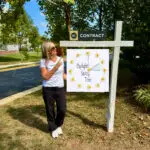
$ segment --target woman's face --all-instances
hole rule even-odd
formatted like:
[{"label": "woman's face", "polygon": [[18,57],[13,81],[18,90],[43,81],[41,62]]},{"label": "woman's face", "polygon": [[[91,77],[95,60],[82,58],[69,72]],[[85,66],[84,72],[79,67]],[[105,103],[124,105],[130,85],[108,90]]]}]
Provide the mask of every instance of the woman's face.
[{"label": "woman's face", "polygon": [[51,57],[52,56],[56,56],[57,55],[57,51],[54,43],[51,43],[50,47],[51,47],[49,51],[48,51]]}]

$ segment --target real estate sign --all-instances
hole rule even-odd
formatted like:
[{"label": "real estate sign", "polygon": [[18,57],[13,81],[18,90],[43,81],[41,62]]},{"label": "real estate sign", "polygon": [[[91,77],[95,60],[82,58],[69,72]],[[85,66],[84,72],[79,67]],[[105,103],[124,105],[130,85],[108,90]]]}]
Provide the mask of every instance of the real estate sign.
[{"label": "real estate sign", "polygon": [[70,92],[108,92],[109,90],[109,50],[107,49],[68,49],[67,52],[67,91]]}]

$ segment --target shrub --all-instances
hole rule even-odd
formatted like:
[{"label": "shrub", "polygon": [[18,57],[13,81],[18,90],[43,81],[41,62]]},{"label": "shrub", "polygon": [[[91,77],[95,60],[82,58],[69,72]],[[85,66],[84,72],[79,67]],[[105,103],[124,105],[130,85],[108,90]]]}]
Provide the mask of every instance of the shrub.
[{"label": "shrub", "polygon": [[28,49],[23,47],[20,49],[20,52],[24,57],[25,60],[28,60],[29,56],[28,51]]},{"label": "shrub", "polygon": [[146,110],[150,110],[150,85],[145,86],[141,85],[143,86],[140,86],[136,89],[138,90],[135,90],[133,95],[137,103],[144,107]]}]

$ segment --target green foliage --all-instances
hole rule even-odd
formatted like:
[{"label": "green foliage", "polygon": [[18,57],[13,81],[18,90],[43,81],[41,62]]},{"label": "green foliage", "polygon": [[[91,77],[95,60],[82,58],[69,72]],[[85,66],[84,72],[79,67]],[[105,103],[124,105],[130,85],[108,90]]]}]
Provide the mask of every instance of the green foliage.
[{"label": "green foliage", "polygon": [[[125,1],[122,1],[116,0],[115,7],[113,8],[115,13],[114,19],[123,21],[123,39],[134,40],[134,47],[130,48],[123,48],[123,59],[127,60],[131,63],[128,66],[133,72],[137,74],[142,83],[146,84],[150,82],[150,60],[150,40],[149,36],[150,32],[150,25],[149,27],[150,22],[150,18],[147,18],[147,16],[150,12],[149,5],[150,1],[139,1],[139,0],[135,2],[129,0]],[[137,60],[136,56],[140,56]]]},{"label": "green foliage", "polygon": [[29,42],[31,43],[31,48],[34,49],[38,48],[39,46],[40,44],[41,46],[42,41],[39,34],[37,27],[33,26],[30,27],[29,36],[28,34],[29,38]]},{"label": "green foliage", "polygon": [[52,2],[50,1],[41,0],[37,0],[40,6],[41,11],[42,10],[46,17],[46,19],[48,22],[48,33],[46,33],[51,35],[51,40],[53,40],[57,42],[61,40],[69,40],[69,36],[68,33],[71,29],[76,30],[88,30],[90,27],[89,22],[93,21],[94,23],[94,20],[92,20],[94,12],[91,10],[95,5],[96,7],[95,2],[91,1],[85,1],[79,0],[74,2],[76,3],[73,5],[69,3],[64,3],[66,2],[56,0]]},{"label": "green foliage", "polygon": [[60,25],[56,25],[58,26],[54,27],[53,31],[51,31],[51,40],[57,42],[58,44],[60,40],[64,40],[69,39],[67,32],[67,30],[65,26],[59,24]]},{"label": "green foliage", "polygon": [[66,3],[76,4],[75,3],[75,1],[73,0],[62,0]]},{"label": "green foliage", "polygon": [[28,60],[29,57],[28,50],[27,48],[23,48],[23,46],[20,50],[20,53],[25,57],[22,59]]},{"label": "green foliage", "polygon": [[[2,16],[2,35],[1,40],[2,38],[2,44],[19,44],[20,48],[25,47],[29,48],[30,47],[34,49],[36,49],[41,43],[41,39],[37,29],[33,24],[33,22],[26,12],[23,7],[25,0],[17,1],[13,1],[9,0],[10,7],[7,13],[3,13]],[[16,11],[18,12],[16,17]]]},{"label": "green foliage", "polygon": [[150,109],[150,85],[146,86],[139,86],[137,90],[134,91],[134,95],[133,95],[137,103],[138,103],[146,109]]},{"label": "green foliage", "polygon": [[8,0],[6,1],[10,3],[8,4],[10,4],[13,11],[13,19],[16,20],[17,20],[20,15],[21,14],[22,14],[24,10],[23,7],[24,3],[28,1],[31,1],[29,0]]},{"label": "green foliage", "polygon": [[40,8],[45,15],[46,19],[48,22],[48,30],[47,34],[50,34],[51,36],[51,40],[56,41],[54,40],[58,41],[63,40],[67,38],[68,40],[68,36],[67,29],[68,24],[66,24],[65,14],[65,10],[64,3],[63,1],[57,1],[57,0],[52,2],[47,0],[48,1],[42,0],[37,0],[40,6]]},{"label": "green foliage", "polygon": [[11,8],[7,13],[3,14],[2,15],[2,40],[4,44],[13,43],[17,43],[22,41],[25,36],[26,38],[29,32],[30,26],[32,25],[32,21],[29,16],[28,16],[23,8],[21,9],[23,9],[21,15],[20,13],[17,19],[15,19],[14,14],[14,10]]},{"label": "green foliage", "polygon": [[37,53],[37,57],[39,54],[40,51],[41,53],[41,48],[37,48],[33,50]]}]

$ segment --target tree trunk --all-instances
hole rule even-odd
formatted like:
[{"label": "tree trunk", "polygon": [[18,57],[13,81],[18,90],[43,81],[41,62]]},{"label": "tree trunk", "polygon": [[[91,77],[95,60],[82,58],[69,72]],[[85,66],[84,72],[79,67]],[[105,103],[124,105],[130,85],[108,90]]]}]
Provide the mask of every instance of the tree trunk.
[{"label": "tree trunk", "polygon": [[102,5],[100,5],[99,8],[99,30],[102,31]]},{"label": "tree trunk", "polygon": [[66,27],[68,32],[68,36],[69,38],[70,25],[70,6],[68,4],[64,3],[65,10],[66,22]]}]

